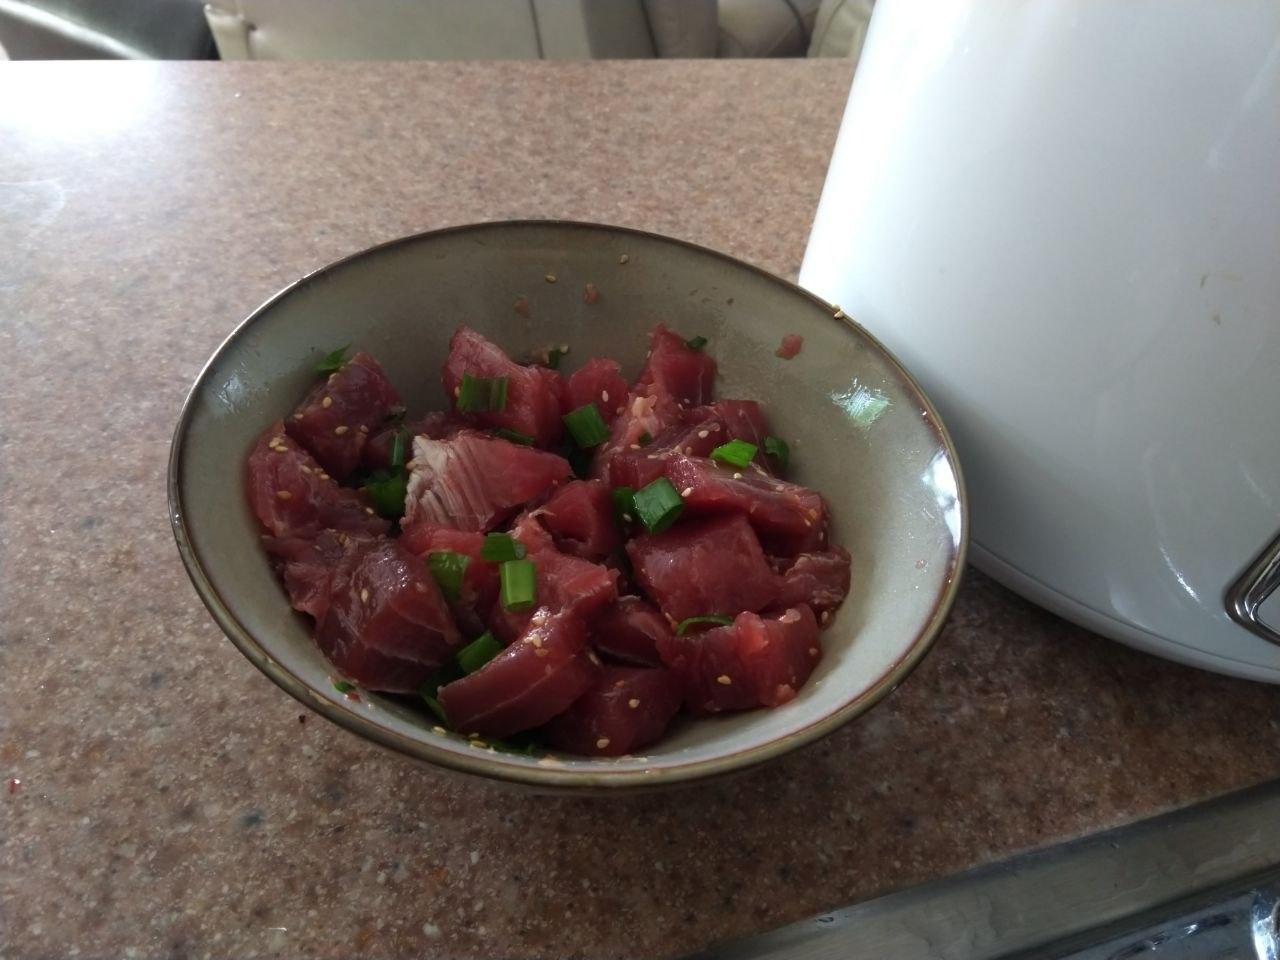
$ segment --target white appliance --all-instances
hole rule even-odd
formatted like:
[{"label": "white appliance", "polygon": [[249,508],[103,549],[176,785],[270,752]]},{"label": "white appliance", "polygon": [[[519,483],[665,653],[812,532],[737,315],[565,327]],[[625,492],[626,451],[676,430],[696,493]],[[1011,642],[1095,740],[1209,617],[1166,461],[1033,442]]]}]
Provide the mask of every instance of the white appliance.
[{"label": "white appliance", "polygon": [[868,326],[921,379],[954,433],[973,500],[974,563],[1006,585],[1074,621],[1152,653],[1221,672],[1280,683],[1280,591],[1280,508],[1280,3],[1275,0],[1026,0],[879,0],[864,47],[799,281]]}]

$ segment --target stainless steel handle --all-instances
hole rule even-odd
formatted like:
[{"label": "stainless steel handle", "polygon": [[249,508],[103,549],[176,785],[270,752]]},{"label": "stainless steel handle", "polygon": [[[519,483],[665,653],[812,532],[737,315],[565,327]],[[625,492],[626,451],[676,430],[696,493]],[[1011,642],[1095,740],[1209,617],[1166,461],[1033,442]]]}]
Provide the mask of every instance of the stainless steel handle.
[{"label": "stainless steel handle", "polygon": [[1273,643],[1280,644],[1280,633],[1261,619],[1258,614],[1261,605],[1280,585],[1280,536],[1276,537],[1229,590],[1226,596],[1226,610],[1233,620],[1258,636]]},{"label": "stainless steel handle", "polygon": [[1082,950],[1041,954],[1045,960],[1188,960],[1277,960],[1276,909],[1280,899],[1280,887],[1272,885],[1228,896],[1219,903],[1167,920],[1146,929],[1111,938]]}]

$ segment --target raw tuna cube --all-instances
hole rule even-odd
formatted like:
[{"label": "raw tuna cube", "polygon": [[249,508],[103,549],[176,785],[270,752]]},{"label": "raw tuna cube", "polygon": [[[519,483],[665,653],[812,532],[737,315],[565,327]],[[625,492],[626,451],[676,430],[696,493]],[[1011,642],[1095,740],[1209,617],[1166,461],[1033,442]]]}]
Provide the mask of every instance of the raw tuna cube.
[{"label": "raw tuna cube", "polygon": [[549,742],[559,749],[587,756],[618,756],[631,753],[660,739],[679,709],[683,698],[681,686],[670,672],[662,668],[647,668],[604,666],[594,684],[568,710],[552,720],[545,729]]},{"label": "raw tuna cube", "polygon": [[508,381],[506,404],[501,411],[470,412],[463,415],[475,423],[490,428],[504,428],[531,436],[538,446],[553,446],[562,436],[561,407],[563,383],[557,372],[541,367],[523,367],[513,361],[501,349],[474,330],[464,326],[456,331],[450,342],[450,351],[442,371],[442,381],[450,403],[456,405],[456,391],[460,386],[464,373],[483,378],[507,377]]},{"label": "raw tuna cube", "polygon": [[561,550],[589,560],[602,561],[621,545],[621,539],[614,513],[612,496],[609,488],[601,480],[583,481],[571,481],[562,487],[537,511],[538,519],[551,534]]},{"label": "raw tuna cube", "polygon": [[452,726],[462,733],[501,738],[541,725],[565,710],[592,685],[600,670],[598,658],[586,648],[586,627],[579,618],[569,613],[552,614],[541,609],[518,640],[474,673],[441,687],[439,699]]},{"label": "raw tuna cube", "polygon": [[462,639],[443,598],[423,563],[396,542],[384,540],[354,554],[334,571],[330,605],[318,627],[315,640],[323,653],[343,675],[371,690],[401,693],[413,693],[452,655]]},{"label": "raw tuna cube", "polygon": [[364,470],[371,471],[390,468],[392,449],[396,435],[402,433],[406,436],[405,456],[407,460],[412,454],[411,447],[413,438],[420,435],[435,439],[447,439],[468,426],[467,422],[452,411],[431,412],[417,421],[401,424],[391,424],[370,435],[362,453],[361,465]]},{"label": "raw tuna cube", "polygon": [[755,533],[742,514],[730,515],[681,522],[659,534],[646,534],[631,540],[627,545],[637,581],[647,595],[675,622],[696,616],[717,614],[731,617],[744,610],[756,611],[769,607],[777,598],[778,578],[769,566]]},{"label": "raw tuna cube", "polygon": [[423,522],[465,530],[485,531],[493,528],[524,504],[544,495],[558,483],[571,475],[571,468],[563,458],[550,453],[472,431],[464,431],[447,440],[434,440],[421,436],[414,439],[406,506],[405,525]]},{"label": "raw tuna cube", "polygon": [[660,324],[651,332],[651,346],[648,357],[635,386],[636,391],[655,396],[669,396],[686,406],[698,406],[711,401],[716,373],[716,361],[704,351],[690,348],[682,337]]},{"label": "raw tuna cube", "polygon": [[455,599],[446,598],[457,622],[464,632],[473,636],[483,632],[498,596],[500,585],[498,567],[482,558],[482,552],[485,536],[480,532],[462,531],[427,523],[416,523],[404,528],[399,542],[411,553],[425,561],[429,554],[439,552],[452,552],[462,554],[470,558],[463,576],[461,595]]},{"label": "raw tuna cube", "polygon": [[622,662],[644,666],[655,666],[661,663],[657,648],[658,640],[671,636],[673,631],[670,622],[655,606],[636,596],[624,596],[598,616],[592,625],[591,638],[592,644],[599,652]]},{"label": "raw tuna cube", "polygon": [[325,529],[313,538],[287,538],[263,537],[263,543],[267,552],[277,563],[293,608],[311,615],[317,622],[323,618],[329,607],[334,571],[357,552],[372,547],[377,541],[373,539],[341,533]]},{"label": "raw tuna cube", "polygon": [[339,486],[310,455],[287,435],[282,422],[277,421],[259,439],[248,459],[248,495],[253,512],[266,532],[274,537],[312,539],[325,529],[369,536],[387,533],[391,524],[376,515],[362,494]]},{"label": "raw tuna cube", "polygon": [[[538,611],[568,612],[588,622],[617,598],[617,572],[604,566],[560,552],[544,529],[531,517],[522,517],[513,528],[512,535],[527,547],[527,557],[534,561]],[[505,610],[500,604],[495,604],[489,625],[500,640],[508,641],[521,634],[535,617],[534,611],[513,612]]]},{"label": "raw tuna cube", "polygon": [[792,556],[821,549],[825,542],[827,511],[821,496],[813,490],[771,477],[758,468],[736,469],[706,458],[674,457],[666,465],[666,476],[684,497],[686,512],[693,515],[720,513],[731,511],[746,515],[770,554]]},{"label": "raw tuna cube", "polygon": [[629,392],[628,384],[621,374],[621,367],[616,361],[606,358],[592,358],[570,376],[566,382],[563,412],[567,413],[589,403],[595,404],[600,415],[607,425],[612,422],[625,403]]},{"label": "raw tuna cube", "polygon": [[640,452],[647,435],[650,439],[683,422],[682,410],[671,397],[655,397],[631,393],[626,399],[622,413],[613,421],[610,438],[598,448],[592,462],[590,475],[594,478],[602,479],[611,486],[628,485],[614,479],[611,472],[612,464],[619,455]]},{"label": "raw tuna cube", "polygon": [[802,554],[792,562],[786,562],[783,568],[778,604],[782,606],[805,604],[812,608],[824,625],[828,620],[830,611],[839,606],[849,591],[851,579],[851,560],[847,551],[838,546],[827,551]]},{"label": "raw tuna cube", "polygon": [[714,713],[762,706],[778,706],[793,699],[821,657],[818,626],[812,611],[803,603],[776,614],[762,616],[748,612],[740,613],[733,624],[697,633],[693,632],[661,641],[658,647],[664,663],[679,677],[684,688],[686,705],[695,713]]},{"label": "raw tuna cube", "polygon": [[287,423],[289,434],[311,452],[328,473],[340,480],[344,479],[360,464],[362,453],[370,432],[381,426],[394,406],[400,405],[400,398],[376,361],[368,353],[360,352],[322,383],[313,389]]},{"label": "raw tuna cube", "polygon": [[610,480],[614,486],[627,486],[640,489],[664,474],[667,461],[676,456],[708,457],[716,447],[735,439],[741,439],[758,445],[756,462],[767,467],[767,458],[763,451],[764,437],[768,435],[768,426],[758,404],[753,401],[725,400],[689,411],[685,422],[669,427],[640,449],[620,451],[613,459],[610,471]]}]

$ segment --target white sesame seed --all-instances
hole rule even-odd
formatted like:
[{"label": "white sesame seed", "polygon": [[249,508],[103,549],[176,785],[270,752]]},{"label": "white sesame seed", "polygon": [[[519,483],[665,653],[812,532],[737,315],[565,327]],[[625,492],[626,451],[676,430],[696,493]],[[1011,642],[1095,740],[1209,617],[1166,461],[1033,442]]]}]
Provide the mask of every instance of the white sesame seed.
[{"label": "white sesame seed", "polygon": [[303,419],[303,415],[300,413],[296,413],[292,415],[292,420],[299,421]]},{"label": "white sesame seed", "polygon": [[444,727],[437,725],[432,727],[432,731],[440,735],[444,735],[448,732]]},{"label": "white sesame seed", "polygon": [[743,479],[743,475],[739,472],[735,472],[733,475],[733,480],[739,480]]},{"label": "white sesame seed", "polygon": [[368,426],[363,424],[358,427],[360,433],[367,434],[369,430]]},{"label": "white sesame seed", "polygon": [[614,683],[615,688],[619,688],[625,685],[625,680],[619,680]]},{"label": "white sesame seed", "polygon": [[690,496],[693,491],[693,487],[686,487],[680,494],[682,498],[686,498]]},{"label": "white sesame seed", "polygon": [[831,614],[829,610],[825,610],[827,611],[823,611],[820,618],[822,623],[826,623],[830,620]]},{"label": "white sesame seed", "polygon": [[292,499],[292,494],[290,491],[281,489],[276,492],[276,497],[283,502]]},{"label": "white sesame seed", "polygon": [[620,406],[615,410],[615,415],[621,415],[624,411],[624,407]]},{"label": "white sesame seed", "polygon": [[543,658],[549,655],[549,650],[545,648],[535,648],[535,655],[540,658]]},{"label": "white sesame seed", "polygon": [[554,283],[558,281],[555,275],[548,272],[545,276],[545,281],[548,283]]},{"label": "white sesame seed", "polygon": [[602,390],[601,394],[601,398],[602,402],[607,403],[609,402],[609,394],[607,390]]},{"label": "white sesame seed", "polygon": [[460,384],[459,386],[455,386],[454,391],[453,389],[453,394],[455,398],[460,396]]},{"label": "white sesame seed", "polygon": [[684,449],[685,455],[692,455],[692,447],[687,445]]},{"label": "white sesame seed", "polygon": [[709,430],[705,429],[699,431],[698,434],[699,438],[706,439],[709,435]]},{"label": "white sesame seed", "polygon": [[610,742],[609,738],[601,737],[596,742],[596,748],[602,750],[608,747]]},{"label": "white sesame seed", "polygon": [[369,598],[369,592],[367,588],[362,588],[360,594],[360,598],[362,603],[367,603]]},{"label": "white sesame seed", "polygon": [[543,642],[541,637],[535,634],[529,637],[529,643],[536,648],[541,648]]},{"label": "white sesame seed", "polygon": [[631,709],[637,709],[640,705],[641,701],[637,698],[631,698],[628,702],[628,707]]},{"label": "white sesame seed", "polygon": [[732,685],[732,679],[727,675],[722,674],[716,678],[718,684],[725,685]]},{"label": "white sesame seed", "polygon": [[638,443],[634,443],[629,446],[629,449],[633,450],[637,450],[642,449]]},{"label": "white sesame seed", "polygon": [[321,402],[322,407],[327,409],[332,406],[332,397],[326,395]]},{"label": "white sesame seed", "polygon": [[347,433],[349,429],[346,425],[340,425],[334,428],[335,435],[343,435]]},{"label": "white sesame seed", "polygon": [[566,343],[560,345],[560,351],[562,354],[566,354],[570,352],[570,346]]},{"label": "white sesame seed", "polygon": [[315,472],[308,466],[304,464],[300,466],[301,471],[307,474],[312,474]]},{"label": "white sesame seed", "polygon": [[819,655],[820,651],[818,647],[810,647],[808,651],[810,655],[815,657]]},{"label": "white sesame seed", "polygon": [[365,507],[365,512],[369,515],[373,515],[376,513],[373,509],[369,507]]},{"label": "white sesame seed", "polygon": [[628,263],[629,259],[629,255],[624,253],[619,256],[619,263],[624,264]]}]

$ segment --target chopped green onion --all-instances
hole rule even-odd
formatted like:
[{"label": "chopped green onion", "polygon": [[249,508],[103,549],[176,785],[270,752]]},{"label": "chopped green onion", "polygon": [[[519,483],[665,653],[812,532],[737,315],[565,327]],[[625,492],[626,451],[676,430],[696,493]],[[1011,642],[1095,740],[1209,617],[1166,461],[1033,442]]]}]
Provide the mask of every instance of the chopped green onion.
[{"label": "chopped green onion", "polygon": [[767,436],[764,441],[764,449],[766,454],[776,460],[780,469],[785,470],[789,463],[789,447],[785,441],[775,436]]},{"label": "chopped green onion", "polygon": [[526,555],[526,549],[523,543],[516,540],[508,534],[500,533],[488,533],[485,538],[481,551],[481,555],[484,560],[497,563],[513,560],[523,559]]},{"label": "chopped green onion", "polygon": [[470,674],[475,672],[485,665],[504,649],[502,645],[491,632],[486,632],[464,647],[457,653],[456,658],[458,664],[464,674]]},{"label": "chopped green onion", "polygon": [[683,636],[692,626],[707,624],[713,624],[719,626],[729,625],[733,623],[733,618],[721,615],[706,615],[688,618],[680,622],[676,628],[676,635]]},{"label": "chopped green onion", "polygon": [[756,445],[739,439],[735,439],[714,449],[711,453],[711,458],[739,467],[746,467],[754,458],[758,449]]},{"label": "chopped green onion", "polygon": [[333,685],[336,691],[343,694],[351,693],[357,689],[355,684],[345,680],[334,680]]},{"label": "chopped green onion", "polygon": [[346,354],[352,344],[347,344],[327,354],[316,366],[316,371],[321,374],[326,375],[336,372],[346,363]]},{"label": "chopped green onion", "polygon": [[638,446],[645,446],[652,442],[653,438],[651,434],[647,431],[643,431],[637,439]]},{"label": "chopped green onion", "polygon": [[464,412],[502,411],[506,405],[508,389],[508,377],[493,378],[475,377],[468,373],[464,373],[459,388],[456,405],[458,410]]},{"label": "chopped green onion", "polygon": [[393,440],[390,457],[390,462],[392,467],[403,467],[406,460],[406,455],[405,451],[407,434],[406,431],[398,431],[395,435]]},{"label": "chopped green onion", "polygon": [[419,692],[421,697],[431,711],[442,723],[447,725],[449,721],[439,700],[435,695],[423,692]]},{"label": "chopped green onion", "polygon": [[684,508],[684,503],[680,495],[666,477],[661,477],[634,493],[633,500],[636,514],[652,534],[666,529],[679,517]]},{"label": "chopped green onion", "polygon": [[430,572],[447,599],[456,601],[460,598],[463,580],[470,559],[467,555],[451,551],[441,551],[428,554],[427,562]]},{"label": "chopped green onion", "polygon": [[554,370],[559,368],[560,362],[564,352],[558,348],[553,347],[547,351],[547,367]]},{"label": "chopped green onion", "polygon": [[686,346],[693,350],[700,350],[707,344],[708,340],[705,336],[698,335],[686,341]]},{"label": "chopped green onion", "polygon": [[533,436],[517,431],[505,428],[499,428],[494,431],[497,436],[501,438],[517,444],[529,446],[534,445],[535,439]]},{"label": "chopped green onion", "polygon": [[635,519],[634,488],[624,486],[612,489],[612,496],[616,520],[619,525],[625,525]]},{"label": "chopped green onion", "polygon": [[591,448],[608,439],[610,435],[610,429],[604,421],[594,403],[588,403],[564,415],[562,419],[578,446],[583,449]]},{"label": "chopped green onion", "polygon": [[521,612],[532,608],[536,602],[535,562],[526,559],[504,561],[499,568],[501,588],[500,595],[502,606],[509,612]]},{"label": "chopped green onion", "polygon": [[585,478],[589,475],[593,458],[591,451],[582,449],[575,444],[569,443],[564,446],[560,452],[561,456],[568,461],[575,476],[579,478]]},{"label": "chopped green onion", "polygon": [[394,474],[383,471],[376,472],[362,488],[367,495],[378,514],[389,519],[397,519],[404,515],[407,490],[407,476],[402,466]]}]

